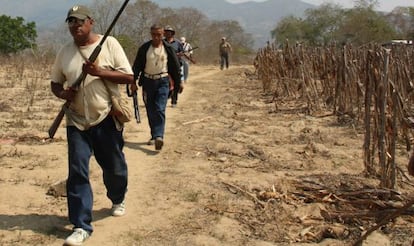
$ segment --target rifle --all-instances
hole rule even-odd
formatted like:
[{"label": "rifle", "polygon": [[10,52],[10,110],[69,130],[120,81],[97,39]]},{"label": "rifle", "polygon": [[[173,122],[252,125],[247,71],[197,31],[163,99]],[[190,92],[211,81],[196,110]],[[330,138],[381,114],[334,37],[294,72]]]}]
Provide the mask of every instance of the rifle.
[{"label": "rifle", "polygon": [[[102,48],[102,46],[105,41],[109,35],[118,19],[125,8],[129,0],[125,0],[125,1],[118,12],[114,19],[108,28],[106,32],[100,42],[94,50],[88,59],[90,62],[94,62],[98,56]],[[63,105],[58,115],[57,115],[48,131],[49,137],[49,138],[53,138],[65,114],[65,112],[69,107],[71,102],[70,101],[66,101]],[[71,87],[77,89],[79,85],[83,82],[87,75],[87,73],[82,71],[81,75],[78,77]]]},{"label": "rifle", "polygon": [[140,116],[138,105],[137,95],[137,91],[135,91],[131,94],[130,90],[129,89],[128,85],[126,86],[127,92],[127,94],[128,96],[133,98],[133,102],[135,118],[137,123],[141,123]]},{"label": "rifle", "polygon": [[183,55],[183,56],[194,64],[197,62],[192,58],[193,57],[187,55],[186,53],[187,53],[196,49],[200,47],[195,47],[193,48],[192,48],[185,52],[180,52],[179,54]]}]

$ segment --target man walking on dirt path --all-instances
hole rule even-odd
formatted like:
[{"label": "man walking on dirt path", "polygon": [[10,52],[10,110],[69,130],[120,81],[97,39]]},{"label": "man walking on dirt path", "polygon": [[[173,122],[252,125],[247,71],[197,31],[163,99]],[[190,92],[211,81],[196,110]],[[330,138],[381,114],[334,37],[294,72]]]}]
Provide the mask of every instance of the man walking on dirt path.
[{"label": "man walking on dirt path", "polygon": [[183,47],[180,41],[181,40],[176,39],[174,35],[175,35],[175,31],[172,27],[167,25],[164,29],[164,33],[166,42],[171,45],[174,49],[176,54],[177,54],[180,65],[180,73],[181,77],[180,80],[180,84],[176,89],[176,85],[174,85],[174,89],[171,94],[171,104],[172,108],[177,106],[178,99],[178,95],[181,91],[182,93],[182,88],[184,85],[183,80],[184,82],[183,66],[183,62],[184,62],[182,58],[184,51]]},{"label": "man walking on dirt path", "polygon": [[[111,212],[113,216],[122,216],[125,212],[125,196],[127,189],[127,165],[123,151],[124,142],[123,135],[123,127],[111,114],[111,96],[108,90],[113,94],[119,95],[118,84],[130,84],[134,83],[132,70],[127,58],[120,44],[115,38],[108,36],[102,46],[98,57],[99,62],[93,63],[87,60],[99,43],[103,36],[92,31],[94,23],[90,10],[86,6],[79,5],[71,8],[67,15],[66,21],[73,40],[69,42],[59,51],[53,66],[51,76],[51,89],[54,95],[70,102],[70,106],[66,109],[66,113],[69,171],[66,184],[69,219],[73,226],[73,232],[65,241],[65,245],[81,245],[92,233],[93,229],[91,224],[92,218],[93,195],[89,178],[89,163],[92,153],[103,171],[103,178],[108,197],[113,204]],[[77,88],[70,87],[80,76],[82,72],[87,74],[85,78]],[[69,87],[64,89],[64,83]]]},{"label": "man walking on dirt path", "polygon": [[[170,79],[174,80],[174,91],[178,88],[182,88],[180,76],[180,66],[176,52],[163,38],[164,34],[164,28],[157,24],[153,24],[150,29],[152,39],[139,47],[133,66],[134,76],[135,80],[139,78],[139,86],[143,86],[143,97],[147,113],[151,134],[151,138],[148,143],[155,144],[155,150],[161,150],[164,143],[165,122],[166,118],[165,115],[170,87]],[[133,86],[131,90],[137,90]]]},{"label": "man walking on dirt path", "polygon": [[232,47],[229,42],[227,42],[225,37],[222,37],[221,40],[219,47],[220,63],[220,69],[223,70],[225,65],[226,69],[230,68],[229,67],[229,54],[231,53],[232,49]]},{"label": "man walking on dirt path", "polygon": [[183,80],[182,78],[183,83],[186,83],[188,79],[189,74],[189,70],[190,62],[195,63],[194,59],[192,57],[193,53],[193,49],[190,43],[186,41],[186,39],[185,37],[181,37],[180,40],[181,43],[183,48],[182,64],[182,68]]}]

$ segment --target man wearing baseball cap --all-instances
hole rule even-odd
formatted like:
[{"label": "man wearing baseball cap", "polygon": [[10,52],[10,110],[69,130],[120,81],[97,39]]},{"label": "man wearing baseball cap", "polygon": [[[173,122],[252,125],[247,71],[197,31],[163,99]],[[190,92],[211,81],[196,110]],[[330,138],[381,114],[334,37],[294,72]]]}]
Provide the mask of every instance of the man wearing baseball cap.
[{"label": "man wearing baseball cap", "polygon": [[[180,76],[181,74],[180,83],[180,87],[174,86],[174,88],[172,92],[171,93],[171,106],[176,108],[178,99],[178,94],[182,92],[184,87],[183,79],[184,81],[183,72],[183,62],[182,58],[184,51],[183,47],[180,41],[181,40],[176,39],[174,35],[175,35],[175,31],[171,26],[167,25],[164,29],[165,40],[173,47],[178,57],[180,64],[181,69]],[[176,86],[179,83],[175,83]]]},{"label": "man wearing baseball cap", "polygon": [[68,21],[71,17],[79,19],[83,19],[90,18],[92,19],[92,16],[90,11],[86,6],[82,5],[75,5],[68,11],[66,20],[64,21]]},{"label": "man wearing baseball cap", "polygon": [[[68,147],[68,176],[66,184],[68,211],[69,219],[73,226],[73,232],[65,241],[65,245],[81,245],[92,233],[93,229],[91,224],[92,220],[93,195],[89,177],[89,162],[92,154],[103,171],[103,176],[107,196],[112,203],[111,212],[113,216],[121,216],[125,214],[125,196],[127,189],[127,165],[123,151],[124,142],[123,135],[123,125],[117,121],[111,110],[112,106],[111,95],[121,95],[117,84],[134,84],[132,68],[120,44],[114,37],[108,36],[102,46],[97,60],[93,63],[88,59],[102,40],[103,36],[92,31],[94,23],[91,12],[85,5],[75,5],[68,12],[66,18],[69,31],[73,38],[62,47],[55,59],[51,74],[51,90],[55,96],[70,103],[65,111],[66,119],[66,132]],[[72,88],[82,73],[88,74],[79,86]]]}]

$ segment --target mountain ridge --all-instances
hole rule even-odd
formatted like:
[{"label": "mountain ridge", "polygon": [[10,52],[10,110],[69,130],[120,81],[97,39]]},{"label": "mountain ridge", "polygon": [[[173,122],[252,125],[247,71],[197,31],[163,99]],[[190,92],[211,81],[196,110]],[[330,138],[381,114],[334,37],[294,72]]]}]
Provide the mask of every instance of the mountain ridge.
[{"label": "mountain ridge", "polygon": [[[163,8],[169,7],[175,9],[183,7],[195,8],[205,15],[211,20],[237,20],[246,33],[251,33],[255,42],[255,47],[262,47],[270,38],[270,31],[275,28],[278,22],[283,18],[290,15],[302,17],[306,9],[315,7],[316,6],[299,0],[269,0],[262,2],[254,2],[252,1],[240,3],[231,3],[224,0],[207,0],[203,1],[183,0],[153,0],[153,2]],[[23,17],[26,21],[35,22],[39,32],[55,27],[64,21],[67,10],[74,4],[70,1],[40,0],[35,1],[27,0],[3,0],[3,6],[0,13],[14,17],[19,16]],[[89,5],[93,3],[93,0],[78,0],[76,4],[80,4]]]}]

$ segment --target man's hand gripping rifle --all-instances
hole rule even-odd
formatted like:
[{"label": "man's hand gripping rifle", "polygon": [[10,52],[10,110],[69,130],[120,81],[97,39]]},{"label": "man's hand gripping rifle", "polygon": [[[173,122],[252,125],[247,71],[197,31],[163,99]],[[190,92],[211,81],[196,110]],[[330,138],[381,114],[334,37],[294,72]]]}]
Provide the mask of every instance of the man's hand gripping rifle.
[{"label": "man's hand gripping rifle", "polygon": [[189,51],[181,52],[177,53],[178,58],[179,57],[182,56],[189,60],[190,61],[194,64],[197,62],[194,60],[189,52],[190,52],[198,48],[199,47],[195,47],[188,50]]},{"label": "man's hand gripping rifle", "polygon": [[[88,59],[89,61],[93,63],[97,58],[102,48],[103,43],[104,43],[118,19],[125,8],[129,1],[130,0],[125,0],[125,1],[118,12],[111,24],[108,28],[106,32],[100,42],[94,50]],[[54,120],[51,126],[48,131],[49,137],[53,138],[65,114],[66,109],[70,106],[71,102],[69,100],[65,102],[56,118]],[[81,75],[76,80],[71,87],[73,90],[77,90],[79,86],[84,80],[86,78],[87,74],[86,72],[82,71]]]}]

